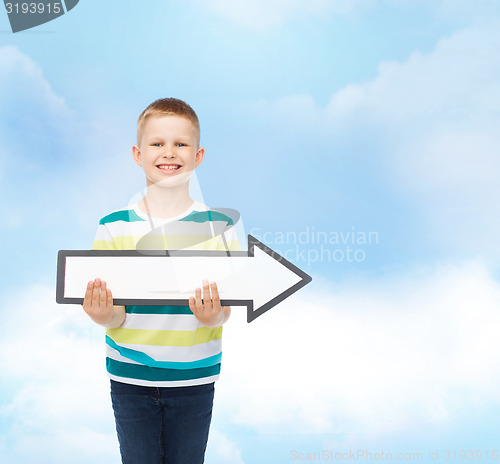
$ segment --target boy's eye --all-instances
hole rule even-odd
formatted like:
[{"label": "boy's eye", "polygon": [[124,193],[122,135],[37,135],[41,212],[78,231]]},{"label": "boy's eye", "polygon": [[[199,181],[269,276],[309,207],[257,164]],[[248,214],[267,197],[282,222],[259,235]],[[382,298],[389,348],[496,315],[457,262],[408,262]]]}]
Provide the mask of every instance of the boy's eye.
[{"label": "boy's eye", "polygon": [[151,145],[157,147],[161,146],[161,143],[154,143]]},{"label": "boy's eye", "polygon": [[177,143],[176,146],[180,146],[180,147],[184,146],[188,146],[186,144],[182,143]]}]

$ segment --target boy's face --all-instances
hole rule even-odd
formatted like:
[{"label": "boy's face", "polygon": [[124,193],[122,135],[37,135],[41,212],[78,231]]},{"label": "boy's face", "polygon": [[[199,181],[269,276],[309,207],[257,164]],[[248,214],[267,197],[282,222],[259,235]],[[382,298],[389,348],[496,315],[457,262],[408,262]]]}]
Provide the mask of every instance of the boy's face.
[{"label": "boy's face", "polygon": [[174,187],[187,182],[194,169],[202,162],[204,154],[204,148],[198,146],[198,131],[189,119],[178,116],[162,116],[158,117],[151,117],[145,121],[140,139],[133,149],[133,154],[135,162],[142,167],[145,173],[148,185],[157,184],[163,187]]}]

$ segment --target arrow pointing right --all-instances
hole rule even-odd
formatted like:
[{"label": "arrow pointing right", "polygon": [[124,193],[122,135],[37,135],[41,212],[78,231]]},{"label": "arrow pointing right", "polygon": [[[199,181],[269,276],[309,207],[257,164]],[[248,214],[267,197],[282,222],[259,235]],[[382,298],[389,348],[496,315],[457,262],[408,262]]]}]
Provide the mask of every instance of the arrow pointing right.
[{"label": "arrow pointing right", "polygon": [[248,251],[156,250],[92,251],[88,250],[60,251],[58,258],[57,303],[82,304],[87,282],[98,276],[106,281],[113,292],[114,303],[121,305],[188,305],[189,296],[194,294],[195,288],[199,287],[203,279],[209,279],[217,282],[222,305],[239,306],[247,306],[247,322],[251,322],[310,282],[313,278],[255,238],[249,234],[248,239]]},{"label": "arrow pointing right", "polygon": [[313,279],[309,275],[277,253],[252,236],[248,234],[248,245],[249,269],[243,270],[243,283],[245,283],[245,275],[250,280],[246,281],[252,294],[256,296],[252,299],[241,301],[235,300],[229,304],[234,306],[243,305],[247,306],[247,322],[251,322],[309,283]]}]

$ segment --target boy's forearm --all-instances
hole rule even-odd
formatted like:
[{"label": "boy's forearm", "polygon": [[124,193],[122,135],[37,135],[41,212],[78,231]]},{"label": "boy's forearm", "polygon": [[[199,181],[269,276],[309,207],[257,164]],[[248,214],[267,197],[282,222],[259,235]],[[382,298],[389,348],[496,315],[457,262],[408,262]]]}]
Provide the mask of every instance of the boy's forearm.
[{"label": "boy's forearm", "polygon": [[231,307],[228,306],[223,309],[223,318],[221,324],[222,326],[225,322],[226,323],[230,316],[231,312]]},{"label": "boy's forearm", "polygon": [[222,326],[229,319],[231,311],[231,307],[224,307],[216,317],[212,317],[209,319],[205,319],[205,317],[196,316],[199,321],[206,327],[210,328],[214,328]]},{"label": "boy's forearm", "polygon": [[213,327],[217,327],[221,326],[226,323],[230,316],[231,312],[231,307],[227,306],[229,307],[224,307],[222,311],[222,317],[219,323],[218,323]]},{"label": "boy's forearm", "polygon": [[123,306],[113,306],[113,313],[111,318],[107,323],[103,324],[98,324],[103,327],[108,328],[116,328],[122,325],[124,321],[126,316],[125,307]]}]

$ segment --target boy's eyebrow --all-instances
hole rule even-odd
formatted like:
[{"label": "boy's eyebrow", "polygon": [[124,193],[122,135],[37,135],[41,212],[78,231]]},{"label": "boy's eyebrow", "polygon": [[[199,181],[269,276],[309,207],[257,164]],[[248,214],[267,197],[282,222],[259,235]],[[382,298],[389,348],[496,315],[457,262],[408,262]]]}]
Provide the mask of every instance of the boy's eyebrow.
[{"label": "boy's eyebrow", "polygon": [[[167,137],[167,138],[171,138],[175,140],[189,141],[190,139],[190,137],[188,136],[181,135],[177,136]],[[150,140],[156,140],[156,139],[160,140],[164,140],[165,138],[163,135],[152,135],[148,137],[146,137]]]}]

